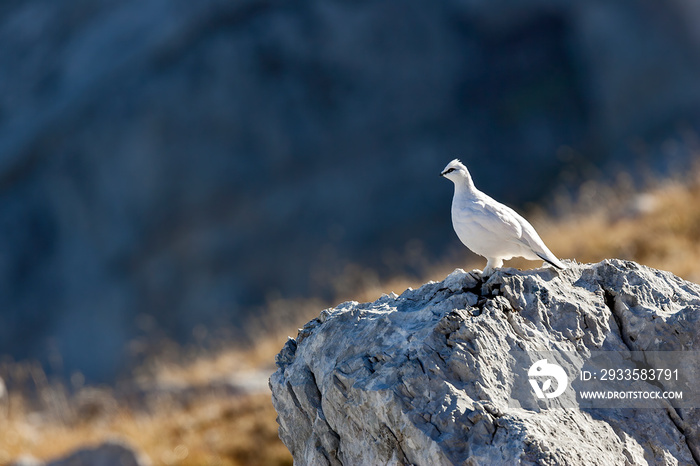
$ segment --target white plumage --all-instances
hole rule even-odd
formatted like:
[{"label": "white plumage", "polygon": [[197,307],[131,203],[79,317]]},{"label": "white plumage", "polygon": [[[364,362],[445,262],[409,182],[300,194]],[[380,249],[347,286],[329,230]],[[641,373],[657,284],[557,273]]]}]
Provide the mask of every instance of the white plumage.
[{"label": "white plumage", "polygon": [[503,261],[515,257],[523,257],[530,260],[543,260],[560,269],[565,268],[564,264],[549,250],[530,223],[509,207],[496,201],[476,188],[467,169],[459,160],[455,159],[446,166],[441,175],[451,180],[455,186],[451,212],[454,229],[462,243],[475,253],[488,259],[483,274],[488,275],[503,265]]}]

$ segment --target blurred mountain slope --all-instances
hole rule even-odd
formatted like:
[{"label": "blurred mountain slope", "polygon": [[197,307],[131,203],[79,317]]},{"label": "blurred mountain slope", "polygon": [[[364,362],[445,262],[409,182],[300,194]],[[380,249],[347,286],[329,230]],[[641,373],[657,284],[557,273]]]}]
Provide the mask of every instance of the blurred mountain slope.
[{"label": "blurred mountain slope", "polygon": [[57,372],[83,371],[91,379],[109,378],[124,361],[124,344],[156,325],[179,339],[191,338],[192,329],[237,324],[267,300],[281,296],[332,296],[333,280],[350,260],[385,274],[421,272],[425,256],[440,259],[456,242],[449,223],[450,187],[435,176],[449,159],[462,157],[482,189],[504,201],[521,206],[550,193],[568,171],[575,177],[592,167],[630,167],[638,158],[651,165],[683,163],[688,151],[629,150],[639,141],[663,141],[678,134],[678,124],[695,129],[700,103],[700,38],[695,31],[700,13],[690,0],[625,2],[621,1],[407,2],[157,0],[137,1],[32,0],[3,2],[0,10],[0,286],[0,351],[18,358],[39,357]]}]

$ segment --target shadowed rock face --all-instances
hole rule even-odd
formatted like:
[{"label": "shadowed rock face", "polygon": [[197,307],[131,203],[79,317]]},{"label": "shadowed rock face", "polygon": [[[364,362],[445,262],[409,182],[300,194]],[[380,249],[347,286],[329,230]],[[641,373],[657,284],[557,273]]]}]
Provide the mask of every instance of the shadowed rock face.
[{"label": "shadowed rock face", "polygon": [[561,273],[549,268],[526,271],[502,268],[484,282],[478,271],[467,273],[458,269],[440,283],[430,283],[399,295],[386,295],[372,303],[347,302],[326,311],[303,327],[296,339],[290,339],[277,357],[278,369],[269,380],[283,440],[299,464],[514,464],[695,464],[700,458],[700,411],[691,408],[629,409],[539,408],[535,406],[512,406],[508,399],[508,387],[514,383],[510,351],[531,348],[587,354],[593,351],[629,352],[692,351],[700,350],[700,287],[667,273],[620,260],[607,260],[597,264],[573,264]]}]

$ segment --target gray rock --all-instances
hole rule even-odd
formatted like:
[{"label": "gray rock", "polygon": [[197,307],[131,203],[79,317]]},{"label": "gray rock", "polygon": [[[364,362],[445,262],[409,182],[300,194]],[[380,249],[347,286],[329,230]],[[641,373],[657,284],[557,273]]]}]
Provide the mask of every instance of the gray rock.
[{"label": "gray rock", "polygon": [[372,303],[347,302],[326,311],[303,327],[296,339],[289,339],[277,358],[278,369],[270,379],[273,403],[278,413],[279,435],[299,464],[415,464],[419,465],[478,464],[654,464],[695,464],[700,461],[700,410],[667,406],[658,409],[558,407],[513,405],[508,388],[515,384],[509,353],[533,347],[584,355],[597,351],[617,353],[700,350],[700,287],[667,273],[626,261],[608,260],[592,265],[574,264],[561,273],[549,268],[524,271],[501,269],[483,283],[480,273],[457,270],[440,283],[430,283],[399,295],[386,295]]},{"label": "gray rock", "polygon": [[42,461],[27,455],[22,456],[14,460],[10,466],[147,466],[151,464],[149,459],[121,441],[111,440],[94,447],[80,449],[69,454],[66,457],[47,462]]},{"label": "gray rock", "polygon": [[126,444],[118,441],[109,441],[92,448],[85,448],[72,453],[65,458],[49,462],[46,466],[146,466],[150,464],[149,460]]}]

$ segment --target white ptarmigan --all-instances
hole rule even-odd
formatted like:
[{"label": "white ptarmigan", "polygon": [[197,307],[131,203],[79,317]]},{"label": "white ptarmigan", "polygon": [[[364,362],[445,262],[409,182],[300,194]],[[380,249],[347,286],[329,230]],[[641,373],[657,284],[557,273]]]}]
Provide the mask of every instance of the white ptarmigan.
[{"label": "white ptarmigan", "polygon": [[549,250],[530,223],[509,207],[498,202],[476,188],[467,169],[458,159],[453,159],[440,174],[454,183],[455,188],[451,211],[453,227],[462,243],[473,252],[488,259],[483,275],[491,275],[495,269],[503,266],[503,261],[515,257],[523,257],[530,260],[543,260],[560,269],[566,268],[564,264]]}]

